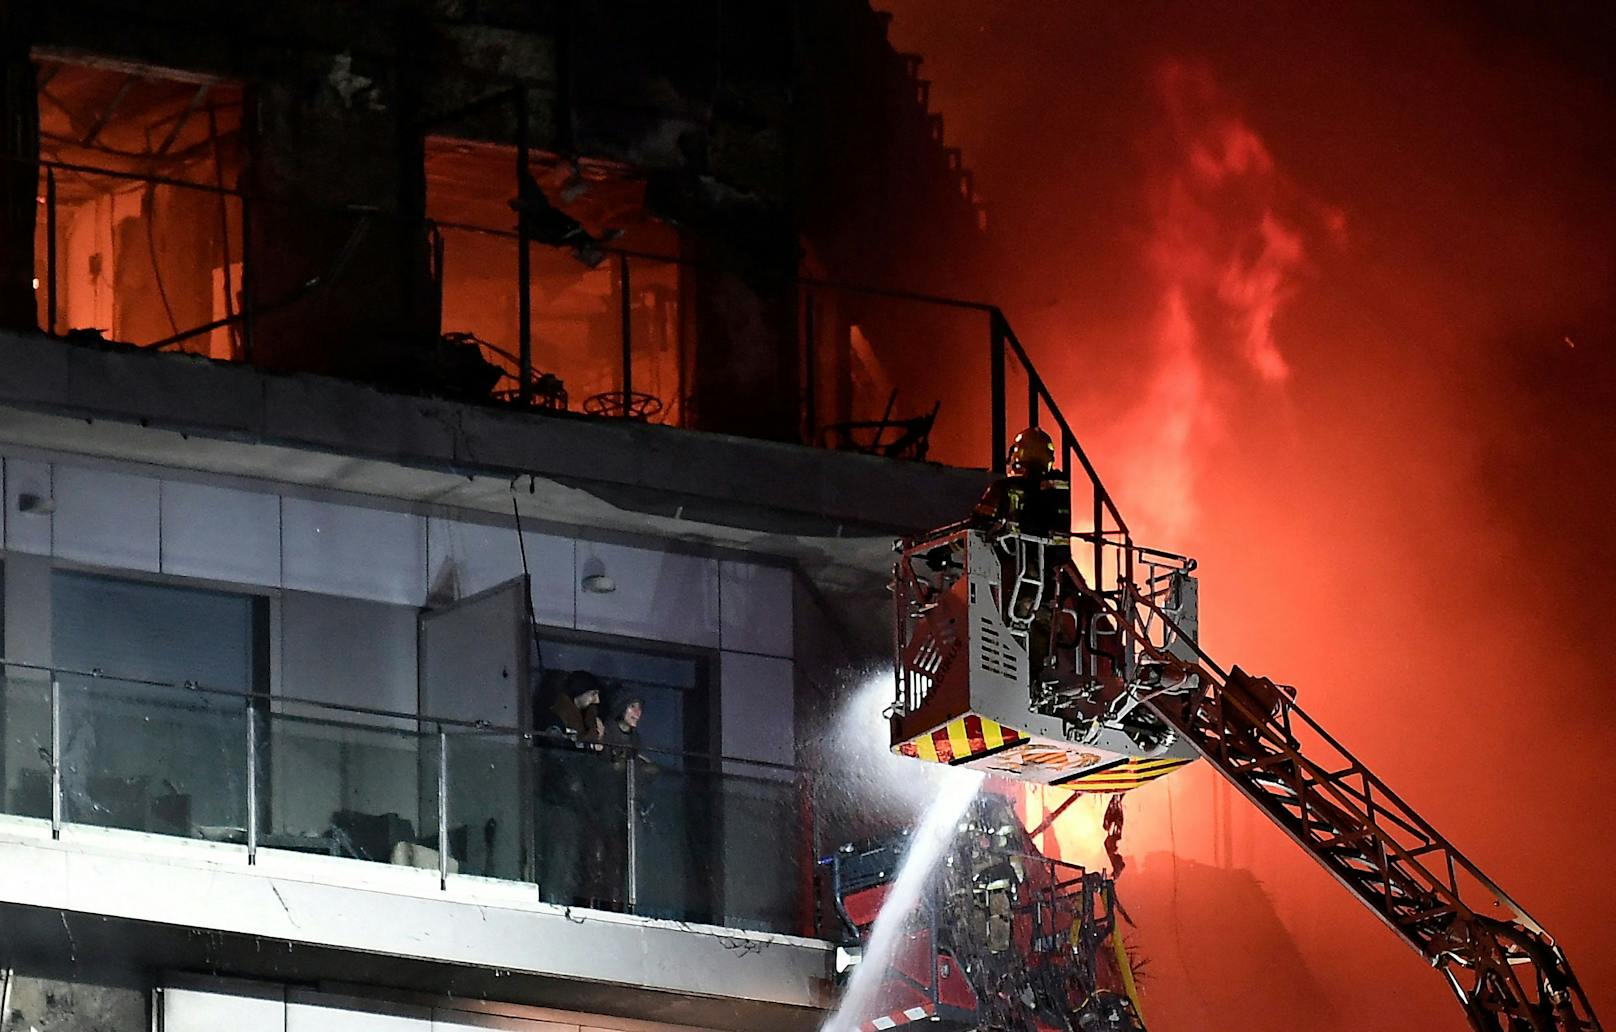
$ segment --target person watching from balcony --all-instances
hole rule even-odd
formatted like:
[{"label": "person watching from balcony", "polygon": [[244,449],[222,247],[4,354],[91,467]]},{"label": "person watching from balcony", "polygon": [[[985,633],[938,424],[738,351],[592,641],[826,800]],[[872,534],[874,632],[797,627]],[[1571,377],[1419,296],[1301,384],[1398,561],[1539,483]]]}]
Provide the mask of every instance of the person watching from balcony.
[{"label": "person watching from balcony", "polygon": [[621,910],[625,899],[626,877],[626,847],[629,821],[640,819],[645,808],[638,800],[631,809],[629,780],[633,778],[636,795],[645,778],[656,773],[656,767],[642,757],[639,726],[644,712],[644,701],[632,691],[621,689],[609,695],[607,708],[611,716],[605,723],[603,740],[612,769],[607,786],[601,793],[594,815],[596,822],[590,850],[594,877],[589,894],[601,909]]},{"label": "person watching from balcony", "polygon": [[591,747],[598,751],[603,740],[605,729],[600,713],[604,685],[598,677],[588,671],[576,670],[567,674],[560,689],[553,696],[539,727],[541,734],[564,737],[574,744]]},{"label": "person watching from balcony", "polygon": [[537,838],[541,893],[547,901],[570,905],[576,901],[584,866],[584,852],[590,840],[599,782],[605,774],[600,759],[587,754],[601,751],[605,727],[599,716],[604,686],[598,677],[586,671],[570,671],[540,718],[537,743],[546,748],[540,759],[540,815]]}]

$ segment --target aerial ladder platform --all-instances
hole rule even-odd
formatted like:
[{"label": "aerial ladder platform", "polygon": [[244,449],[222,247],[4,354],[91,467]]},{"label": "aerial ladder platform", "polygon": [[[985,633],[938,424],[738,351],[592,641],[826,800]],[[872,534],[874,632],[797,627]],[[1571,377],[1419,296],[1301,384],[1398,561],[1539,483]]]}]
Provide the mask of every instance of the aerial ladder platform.
[{"label": "aerial ladder platform", "polygon": [[[977,518],[898,544],[893,583],[897,695],[888,712],[895,753],[1088,792],[1121,793],[1203,758],[1445,978],[1477,1032],[1598,1032],[1602,1028],[1559,945],[1530,915],[1298,705],[1293,688],[1216,661],[1199,646],[1196,562],[1186,557],[1137,545],[1089,462],[1064,426],[1065,469],[1075,460],[1088,475],[1092,505],[1070,534],[1028,530],[1013,519]],[[1050,482],[1069,491],[1057,471]]]}]

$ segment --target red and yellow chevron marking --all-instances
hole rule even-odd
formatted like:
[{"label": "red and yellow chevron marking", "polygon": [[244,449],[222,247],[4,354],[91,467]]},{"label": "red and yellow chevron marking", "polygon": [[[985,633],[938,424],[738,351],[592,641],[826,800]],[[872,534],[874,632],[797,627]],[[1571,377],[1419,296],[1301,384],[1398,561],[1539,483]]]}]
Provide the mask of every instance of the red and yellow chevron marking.
[{"label": "red and yellow chevron marking", "polygon": [[931,732],[901,743],[893,750],[903,755],[928,761],[949,764],[961,763],[974,757],[1025,741],[1027,737],[1020,731],[974,714],[966,714]]},{"label": "red and yellow chevron marking", "polygon": [[1191,758],[1175,758],[1143,759],[1135,758],[1089,775],[1082,775],[1058,782],[1059,787],[1075,791],[1111,794],[1129,791],[1174,771],[1191,762]]}]

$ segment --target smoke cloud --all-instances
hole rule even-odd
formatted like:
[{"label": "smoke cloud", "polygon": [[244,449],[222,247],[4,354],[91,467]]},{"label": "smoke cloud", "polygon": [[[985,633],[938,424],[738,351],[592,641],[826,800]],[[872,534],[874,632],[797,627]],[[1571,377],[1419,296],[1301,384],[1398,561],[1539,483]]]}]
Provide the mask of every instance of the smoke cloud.
[{"label": "smoke cloud", "polygon": [[[1616,49],[1610,17],[1513,4],[1412,9],[1388,3],[1315,6],[1024,5],[1002,0],[892,0],[896,44],[925,55],[932,97],[989,206],[991,286],[1141,538],[1202,559],[1202,638],[1214,656],[1298,685],[1302,704],[1560,938],[1599,1011],[1616,1013],[1616,896],[1603,890],[1605,857],[1616,845],[1601,790],[1616,771],[1607,743],[1616,726],[1616,643],[1597,595],[1615,573],[1616,349],[1616,80],[1604,56]],[[1437,976],[1201,765],[1131,794],[1124,850],[1137,858],[1120,885],[1145,956],[1162,958],[1145,989],[1153,1029],[1455,1029],[1466,1023]]]}]

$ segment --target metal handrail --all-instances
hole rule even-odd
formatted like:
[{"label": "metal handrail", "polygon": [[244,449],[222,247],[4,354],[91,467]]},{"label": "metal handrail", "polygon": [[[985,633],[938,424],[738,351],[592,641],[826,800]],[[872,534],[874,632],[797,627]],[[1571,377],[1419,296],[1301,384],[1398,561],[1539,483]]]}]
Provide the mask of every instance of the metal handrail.
[{"label": "metal handrail", "polygon": [[[1077,462],[1094,492],[1096,513],[1114,524],[1122,534],[1125,553],[1131,545],[1131,535],[1122,514],[1002,309],[989,302],[927,292],[801,275],[800,269],[791,281],[798,290],[835,292],[978,313],[987,316],[992,380],[990,402],[993,441],[984,467],[1000,471],[1010,415],[1004,392],[1006,366],[1015,361],[1026,374],[1028,385],[1028,424],[1036,425],[1044,413],[1058,432],[1063,453]],[[142,172],[40,158],[0,155],[1,162],[34,166],[47,177],[46,219],[54,224],[56,212],[55,173],[66,172],[186,189],[240,200],[244,233],[240,242],[242,305],[224,317],[171,335],[146,347],[164,348],[208,332],[240,325],[244,360],[251,363],[254,323],[266,311],[305,299],[310,289],[298,289],[286,298],[262,303],[253,296],[252,207],[284,203],[241,186],[231,187]],[[333,206],[319,210],[507,238],[525,245],[523,230],[434,220],[424,215],[390,212],[356,206]],[[597,249],[616,258],[622,279],[629,260],[699,268],[708,264],[685,256],[664,254],[603,243]],[[515,379],[519,396],[529,397],[535,373],[531,348],[518,343],[514,374],[502,368],[500,372]],[[50,331],[55,333],[58,271],[56,231],[47,232],[48,284],[42,284],[49,298]],[[625,291],[620,316],[623,341],[623,390],[626,395],[632,381],[631,314]],[[531,336],[531,316],[517,327],[523,343]],[[518,275],[531,277],[530,263],[519,263]],[[528,292],[528,283],[520,285],[524,297]],[[805,397],[814,397],[811,383]],[[327,278],[319,275],[310,284]]]},{"label": "metal handrail", "polygon": [[[572,742],[570,738],[540,730],[417,713],[335,702],[260,690],[237,690],[212,687],[193,681],[172,682],[138,677],[125,677],[99,669],[86,670],[0,658],[0,671],[19,669],[49,674],[53,680],[62,675],[90,680],[164,689],[237,700],[309,707],[316,709],[376,718],[416,722],[422,730],[390,729],[402,734],[428,736],[442,729],[448,734],[507,736],[528,742],[563,744]],[[727,761],[794,774],[812,774],[811,770],[794,765],[748,759],[743,760],[704,753],[641,747],[640,752],[720,763]],[[376,726],[290,713],[271,713],[273,718],[316,722],[376,730]]]},{"label": "metal handrail", "polygon": [[125,180],[197,190],[208,193],[244,198],[248,195],[241,189],[196,182],[162,175],[67,162],[42,157],[32,158],[9,154],[0,154],[0,162]]},{"label": "metal handrail", "polygon": [[[255,702],[283,702],[348,713],[416,721],[424,726],[418,731],[397,730],[402,734],[436,742],[435,756],[423,749],[420,761],[434,763],[436,776],[435,840],[416,839],[435,843],[440,891],[447,891],[450,879],[451,783],[455,770],[450,761],[451,726],[462,736],[495,734],[500,730],[488,724],[282,696],[262,691],[235,691],[209,687],[193,681],[173,682],[141,677],[119,678],[98,669],[85,671],[24,661],[0,660],[0,669],[12,680],[11,671],[33,671],[49,676],[35,683],[49,691],[50,746],[40,754],[49,761],[50,831],[58,841],[70,820],[65,812],[69,790],[64,784],[64,687],[64,678],[79,678],[237,700],[243,703],[245,739],[241,744],[246,761],[245,824],[241,830],[247,865],[256,865],[263,842],[261,780],[269,774],[264,770],[262,744],[275,742],[273,727],[276,718],[325,726],[388,730],[336,720],[260,712]],[[635,912],[639,896],[637,864],[643,814],[638,809],[638,781],[643,774],[655,768],[653,757],[697,755],[672,751],[604,745],[593,751],[565,736],[545,732],[508,730],[523,745],[565,745],[579,757],[616,754],[620,762],[594,769],[615,770],[622,779],[626,802],[623,828],[626,864],[622,874],[623,902],[628,913]],[[736,774],[720,767],[710,770],[672,772],[678,774],[721,777],[726,782],[770,783],[796,793],[793,781]],[[517,879],[532,883],[543,899],[548,887],[536,870]],[[538,840],[529,835],[524,838],[524,855],[538,863]],[[745,765],[799,773],[795,767],[748,760]],[[524,747],[517,752],[524,765],[540,754]],[[537,826],[525,818],[519,827],[531,833]],[[804,842],[805,856],[811,862],[813,842]],[[702,757],[723,764],[723,758]]]}]

